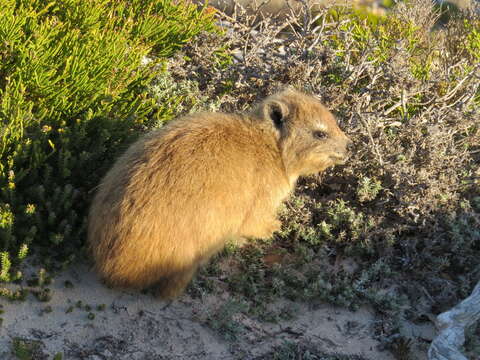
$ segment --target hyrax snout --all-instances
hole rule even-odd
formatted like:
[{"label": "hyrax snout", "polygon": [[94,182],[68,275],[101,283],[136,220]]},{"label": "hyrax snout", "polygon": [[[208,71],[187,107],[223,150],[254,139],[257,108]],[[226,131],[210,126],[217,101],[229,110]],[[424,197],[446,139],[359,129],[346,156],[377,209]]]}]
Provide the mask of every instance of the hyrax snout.
[{"label": "hyrax snout", "polygon": [[277,209],[291,192],[299,176],[317,173],[330,166],[345,162],[350,141],[338,126],[332,114],[316,98],[291,90],[286,90],[267,98],[248,114],[201,113],[180,118],[140,138],[119,158],[100,184],[89,213],[88,241],[98,273],[109,284],[114,286],[140,288],[155,287],[160,297],[169,299],[179,296],[188,284],[198,267],[224,246],[226,239],[238,237],[267,238],[281,226],[276,216]]}]

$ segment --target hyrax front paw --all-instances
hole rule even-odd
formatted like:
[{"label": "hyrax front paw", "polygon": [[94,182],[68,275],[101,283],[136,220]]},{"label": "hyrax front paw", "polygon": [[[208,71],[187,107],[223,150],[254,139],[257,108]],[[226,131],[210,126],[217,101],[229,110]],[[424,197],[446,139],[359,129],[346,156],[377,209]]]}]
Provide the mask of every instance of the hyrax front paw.
[{"label": "hyrax front paw", "polygon": [[282,225],[281,221],[280,221],[276,219],[272,222],[271,233],[272,235],[275,232],[277,232],[281,230],[281,225]]},{"label": "hyrax front paw", "polygon": [[239,235],[247,238],[253,238],[266,239],[272,237],[273,233],[280,230],[281,226],[281,222],[276,219],[270,222],[265,222],[258,224],[255,227],[243,228]]},{"label": "hyrax front paw", "polygon": [[270,238],[273,234],[281,229],[281,222],[278,220],[276,219],[274,220],[266,226],[263,232],[259,238],[263,238],[265,239]]}]

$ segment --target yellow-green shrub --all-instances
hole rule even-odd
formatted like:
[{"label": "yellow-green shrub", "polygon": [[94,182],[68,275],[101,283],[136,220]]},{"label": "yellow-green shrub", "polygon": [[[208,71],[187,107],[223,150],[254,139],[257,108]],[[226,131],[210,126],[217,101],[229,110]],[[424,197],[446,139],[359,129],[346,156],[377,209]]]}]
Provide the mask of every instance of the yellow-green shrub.
[{"label": "yellow-green shrub", "polygon": [[89,198],[105,168],[128,140],[149,123],[167,121],[172,115],[171,105],[176,103],[174,96],[159,105],[145,90],[154,77],[165,71],[162,61],[198,33],[212,28],[212,18],[191,5],[175,4],[167,0],[124,0],[120,1],[94,0],[55,0],[48,2],[40,0],[3,0],[0,9],[0,248],[6,260],[24,258],[30,244],[40,245],[52,255],[71,255],[77,252],[83,241],[86,209]]}]

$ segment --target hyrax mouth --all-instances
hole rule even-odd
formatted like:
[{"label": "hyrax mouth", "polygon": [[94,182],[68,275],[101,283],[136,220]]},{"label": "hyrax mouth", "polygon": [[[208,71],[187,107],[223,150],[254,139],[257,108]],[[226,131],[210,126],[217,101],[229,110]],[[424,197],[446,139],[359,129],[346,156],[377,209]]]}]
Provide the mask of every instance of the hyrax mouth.
[{"label": "hyrax mouth", "polygon": [[330,155],[330,158],[332,162],[336,165],[341,165],[345,164],[348,159],[348,155],[336,154],[332,155]]}]

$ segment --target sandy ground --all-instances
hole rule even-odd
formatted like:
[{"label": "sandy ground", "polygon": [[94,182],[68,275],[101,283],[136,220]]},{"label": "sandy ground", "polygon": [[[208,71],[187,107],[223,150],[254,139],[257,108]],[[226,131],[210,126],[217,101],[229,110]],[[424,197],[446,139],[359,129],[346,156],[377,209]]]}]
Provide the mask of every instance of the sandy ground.
[{"label": "sandy ground", "polygon": [[[0,300],[3,305],[3,325],[0,329],[0,359],[16,359],[11,353],[12,339],[16,337],[38,341],[38,348],[35,359],[51,359],[59,352],[63,353],[63,359],[86,359],[90,360],[117,359],[254,359],[272,350],[275,345],[281,344],[285,341],[308,341],[315,344],[327,353],[356,354],[372,360],[393,360],[391,353],[379,351],[377,342],[372,336],[375,317],[372,311],[365,309],[354,312],[324,304],[314,310],[303,304],[298,304],[294,320],[273,324],[260,322],[241,314],[235,316],[235,320],[242,324],[242,329],[235,339],[226,340],[221,331],[215,330],[207,325],[207,319],[219,309],[228,299],[228,294],[192,299],[188,294],[168,306],[150,295],[107,289],[85,265],[76,265],[55,278],[50,287],[53,293],[50,302],[41,302],[31,295],[23,302],[12,303],[4,299]],[[74,287],[65,287],[65,281],[70,281]],[[98,310],[97,305],[105,304],[105,310]],[[84,309],[87,303],[92,309]],[[81,307],[76,306],[81,300]]]}]

